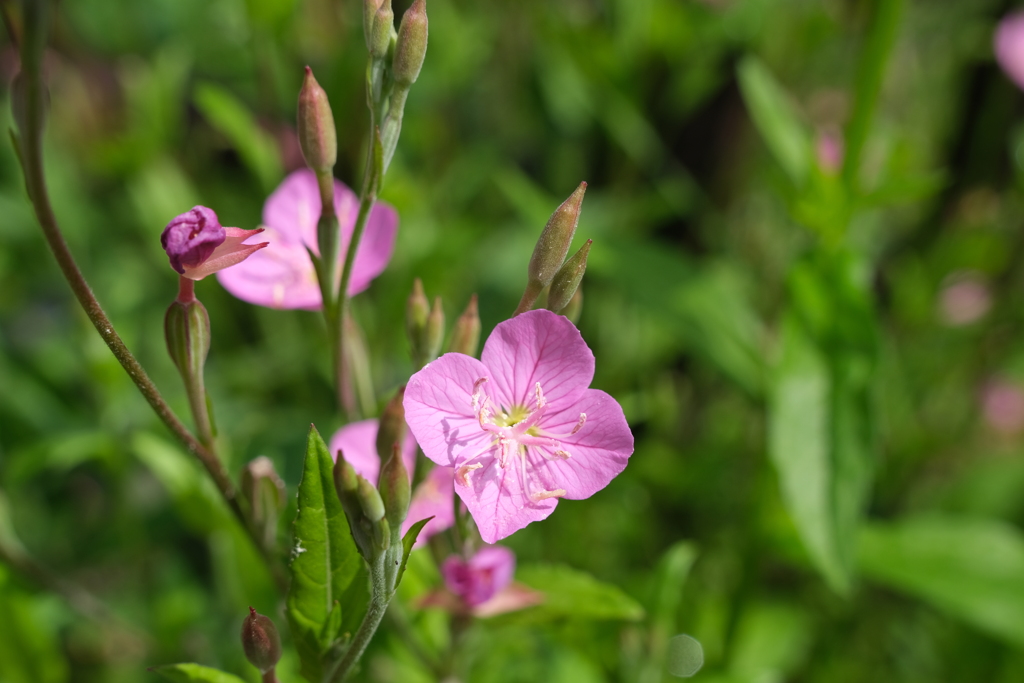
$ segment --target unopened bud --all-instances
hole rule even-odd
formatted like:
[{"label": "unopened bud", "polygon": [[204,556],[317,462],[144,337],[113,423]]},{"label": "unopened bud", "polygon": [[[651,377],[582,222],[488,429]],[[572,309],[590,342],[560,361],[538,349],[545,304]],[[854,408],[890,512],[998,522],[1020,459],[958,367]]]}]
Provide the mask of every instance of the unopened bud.
[{"label": "unopened bud", "polygon": [[244,620],[241,633],[243,647],[246,658],[263,674],[274,669],[282,654],[280,638],[277,629],[269,617],[258,614],[254,608],[250,607],[250,614]]},{"label": "unopened bud", "polygon": [[400,445],[395,443],[390,457],[381,469],[379,485],[380,493],[384,505],[387,521],[390,527],[392,535],[400,534],[400,529],[408,514],[411,497],[411,488],[410,477],[403,460]]},{"label": "unopened bud", "polygon": [[326,93],[319,85],[314,76],[310,67],[306,66],[303,84],[299,95],[297,121],[298,135],[301,151],[308,166],[318,173],[330,173],[336,163],[337,153],[336,131],[332,112]]},{"label": "unopened bud", "polygon": [[426,297],[421,279],[415,278],[413,288],[407,303],[406,314],[406,327],[411,349],[411,354],[418,367],[426,362],[425,357],[427,348],[426,337],[427,320],[430,312],[430,303]]},{"label": "unopened bud", "polygon": [[370,49],[372,32],[375,15],[381,4],[381,0],[363,0],[363,21],[364,37],[367,48]]},{"label": "unopened bud", "polygon": [[376,449],[381,462],[387,458],[396,444],[400,446],[404,443],[407,426],[405,419],[405,413],[403,404],[405,388],[403,385],[388,403],[380,417],[376,440]]},{"label": "unopened bud", "polygon": [[392,0],[384,0],[376,12],[373,20],[372,31],[370,35],[369,50],[371,56],[380,60],[386,56],[391,42],[391,36],[394,29],[394,13],[392,7]]},{"label": "unopened bud", "polygon": [[548,297],[547,308],[556,313],[561,312],[569,303],[579,286],[586,269],[588,255],[593,241],[588,239],[582,247],[568,260],[563,265],[556,274],[551,284]]},{"label": "unopened bud", "polygon": [[402,87],[408,87],[415,82],[422,67],[427,47],[428,25],[425,0],[415,0],[403,16],[398,32],[392,71],[395,82]]},{"label": "unopened bud", "polygon": [[358,476],[358,488],[357,493],[364,519],[365,526],[373,541],[373,547],[370,551],[370,557],[387,549],[390,545],[390,530],[383,501],[380,492],[363,477]]},{"label": "unopened bud", "polygon": [[578,321],[581,314],[583,302],[583,293],[581,285],[576,291],[569,302],[561,312],[568,319],[575,325]]},{"label": "unopened bud", "polygon": [[465,310],[456,321],[453,328],[452,337],[448,349],[450,351],[475,357],[478,348],[481,326],[478,311],[477,295],[473,294]]},{"label": "unopened bud", "polygon": [[278,518],[286,505],[286,491],[284,482],[276,472],[272,461],[265,456],[259,456],[248,464],[242,471],[240,485],[241,492],[249,504],[251,517],[254,527],[262,532],[264,542],[269,546],[276,537]]},{"label": "unopened bud", "polygon": [[426,359],[428,362],[436,358],[439,354],[443,341],[445,330],[445,319],[441,297],[437,296],[435,299],[427,320],[425,339],[426,337]]},{"label": "unopened bud", "polygon": [[536,245],[530,261],[528,270],[529,282],[542,288],[549,285],[558,271],[562,266],[571,243],[579,220],[580,210],[587,184],[583,181],[572,194],[552,215],[546,225]]},{"label": "unopened bud", "polygon": [[345,460],[343,454],[339,451],[333,473],[334,484],[347,519],[354,540],[362,556],[369,561],[373,556],[373,545],[368,527],[368,522],[363,512],[359,491],[360,485],[360,480],[364,481]]},{"label": "unopened bud", "polygon": [[202,377],[203,367],[209,351],[211,340],[210,321],[207,311],[200,301],[194,299],[187,303],[176,301],[171,304],[165,315],[165,336],[170,357],[187,383]]}]

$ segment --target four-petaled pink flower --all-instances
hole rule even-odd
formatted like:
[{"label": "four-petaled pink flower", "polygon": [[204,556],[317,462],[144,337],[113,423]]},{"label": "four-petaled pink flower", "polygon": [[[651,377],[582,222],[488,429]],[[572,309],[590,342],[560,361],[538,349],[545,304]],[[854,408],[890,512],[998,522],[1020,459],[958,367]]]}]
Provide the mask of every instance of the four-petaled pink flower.
[{"label": "four-petaled pink flower", "polygon": [[[290,174],[267,199],[263,211],[264,235],[271,247],[245,262],[244,266],[220,273],[217,278],[232,295],[251,303],[274,308],[319,310],[322,305],[322,298],[313,264],[307,250],[319,254],[317,243],[317,224],[321,210],[321,201],[315,175],[310,169],[301,169]],[[347,294],[352,295],[365,290],[371,281],[385,269],[393,251],[397,229],[398,218],[394,208],[378,202],[372,209],[355,257]],[[340,277],[342,259],[353,232],[360,202],[351,190],[336,180],[334,184],[335,207],[341,231],[338,273]]]},{"label": "four-petaled pink flower", "polygon": [[200,280],[213,273],[237,264],[264,247],[269,246],[267,242],[255,244],[243,244],[244,240],[263,231],[259,229],[251,230],[222,226],[213,210],[203,206],[195,206],[190,210],[172,219],[161,234],[161,243],[168,255],[172,268],[184,277],[193,280]]},{"label": "four-petaled pink flower", "polygon": [[487,340],[480,360],[452,352],[430,363],[409,380],[404,399],[406,420],[425,455],[439,465],[455,468],[455,489],[474,518],[484,541],[492,543],[552,513],[559,498],[582,499],[593,495],[624,469],[633,450],[633,438],[619,404],[605,392],[588,388],[594,373],[594,356],[575,327],[564,317],[545,310],[533,310],[499,324]]},{"label": "four-petaled pink flower", "polygon": [[[452,472],[449,468],[435,467],[416,488],[411,499],[409,512],[401,530],[403,535],[415,523],[429,517],[434,517],[419,533],[415,547],[420,547],[432,536],[451,527],[454,523],[454,497]],[[347,424],[332,436],[329,447],[332,457],[336,459],[339,450],[357,473],[376,486],[378,480],[381,463],[376,451],[376,440],[379,423],[375,418]],[[402,449],[403,461],[411,479],[415,470],[416,458],[416,443],[411,434],[407,434]]]}]

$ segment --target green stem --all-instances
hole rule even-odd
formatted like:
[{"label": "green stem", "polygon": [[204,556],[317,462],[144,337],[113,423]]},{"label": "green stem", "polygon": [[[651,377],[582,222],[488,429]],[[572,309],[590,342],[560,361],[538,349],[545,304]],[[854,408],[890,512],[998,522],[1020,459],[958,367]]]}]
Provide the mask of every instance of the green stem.
[{"label": "green stem", "polygon": [[390,563],[390,553],[384,552],[376,559],[371,567],[371,599],[365,616],[347,650],[345,655],[332,674],[327,680],[331,683],[338,683],[344,679],[362,655],[381,622],[393,595],[393,591],[389,590],[386,572],[386,565]]},{"label": "green stem", "polygon": [[[168,405],[144,369],[123,342],[92,292],[64,239],[52,207],[45,179],[42,145],[44,111],[40,67],[46,34],[46,0],[25,2],[25,39],[22,45],[22,83],[24,99],[24,119],[18,122],[21,134],[15,138],[29,197],[48,245],[79,304],[102,338],[156,414],[188,452],[196,456],[210,475],[225,501],[243,527],[249,531],[254,543],[269,560],[269,552],[254,535],[238,500],[236,491],[222,464],[211,451],[192,435]],[[276,577],[284,575],[272,570]]]}]

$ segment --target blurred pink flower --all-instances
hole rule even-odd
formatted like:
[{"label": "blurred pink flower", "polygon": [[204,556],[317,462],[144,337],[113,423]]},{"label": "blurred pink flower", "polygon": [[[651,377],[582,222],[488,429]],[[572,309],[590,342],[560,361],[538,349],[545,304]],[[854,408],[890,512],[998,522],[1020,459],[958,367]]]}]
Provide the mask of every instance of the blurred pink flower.
[{"label": "blurred pink flower", "polygon": [[844,156],[844,142],[842,132],[836,127],[828,127],[819,130],[815,142],[815,151],[819,165],[824,172],[831,174],[837,173],[841,169]]},{"label": "blurred pink flower", "polygon": [[[454,525],[454,502],[453,475],[450,468],[435,467],[417,487],[413,494],[408,515],[402,527],[402,535],[415,523],[428,517],[434,516],[420,532],[415,547],[421,547],[429,537]],[[370,419],[348,424],[341,428],[332,436],[329,447],[332,457],[336,459],[339,449],[357,473],[376,486],[378,480],[381,463],[376,451],[376,440],[379,420]],[[416,463],[416,443],[411,434],[407,434],[402,449],[403,461],[412,480]]]},{"label": "blurred pink flower", "polygon": [[970,324],[982,318],[991,308],[991,295],[983,277],[978,273],[963,270],[947,277],[939,297],[939,311],[944,322],[950,326],[962,326]]},{"label": "blurred pink flower", "polygon": [[585,499],[606,486],[625,467],[633,449],[633,438],[619,404],[605,392],[588,388],[594,373],[594,356],[575,327],[566,318],[545,310],[533,310],[499,324],[487,340],[480,360],[451,352],[425,366],[409,380],[404,401],[407,423],[428,458],[442,466],[455,468],[456,490],[474,518],[484,541],[492,543],[552,513],[559,498]]},{"label": "blurred pink flower", "polygon": [[[245,262],[244,267],[221,273],[217,277],[225,288],[236,297],[255,304],[274,308],[318,310],[323,304],[314,268],[307,249],[319,254],[316,234],[321,205],[315,174],[310,169],[301,169],[290,173],[268,198],[263,209],[264,235],[271,247]],[[398,219],[396,211],[389,205],[377,202],[372,209],[354,261],[348,292],[351,296],[366,289],[371,281],[383,271],[392,255],[397,231]],[[343,257],[355,226],[359,203],[355,193],[335,179],[334,185],[336,210],[342,234],[342,242],[339,258],[339,276]]]},{"label": "blurred pink flower", "polygon": [[454,613],[467,613],[479,617],[487,617],[537,604],[543,600],[543,595],[524,586],[512,582],[515,568],[515,555],[510,549],[500,546],[489,546],[480,550],[468,561],[457,555],[450,556],[443,562],[441,569],[446,589],[436,590],[421,599],[420,605],[442,608]]},{"label": "blurred pink flower", "polygon": [[999,23],[994,36],[994,50],[997,61],[1006,74],[1020,87],[1024,89],[1024,12],[1016,12],[1003,18]]},{"label": "blurred pink flower", "polygon": [[264,247],[269,246],[267,242],[251,245],[243,244],[244,240],[263,231],[261,229],[247,230],[231,227],[222,227],[214,211],[204,206],[195,206],[190,210],[172,219],[161,233],[161,243],[168,255],[172,268],[184,277],[193,280],[200,280],[213,273],[237,264]]},{"label": "blurred pink flower", "polygon": [[1004,379],[995,379],[986,383],[981,392],[982,411],[986,423],[997,432],[1010,435],[1020,433],[1024,428],[1024,390],[1017,384]]}]

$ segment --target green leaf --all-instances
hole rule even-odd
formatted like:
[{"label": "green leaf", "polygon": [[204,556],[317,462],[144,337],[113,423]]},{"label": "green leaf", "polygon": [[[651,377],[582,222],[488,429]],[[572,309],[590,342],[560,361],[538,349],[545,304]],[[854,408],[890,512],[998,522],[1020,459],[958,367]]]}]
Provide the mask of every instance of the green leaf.
[{"label": "green leaf", "polygon": [[261,182],[263,189],[269,192],[279,180],[282,173],[282,166],[276,142],[271,135],[262,129],[244,103],[227,90],[212,83],[205,82],[197,84],[194,99],[195,105],[212,126],[226,137],[238,152],[242,160]]},{"label": "green leaf", "polygon": [[208,683],[246,683],[243,679],[216,669],[192,663],[182,663],[151,668],[150,671],[157,673],[170,680],[179,683],[203,682]]},{"label": "green leaf", "polygon": [[57,638],[57,625],[40,615],[41,600],[18,589],[8,578],[4,566],[0,563],[0,680],[4,683],[61,683],[68,680],[68,667]]},{"label": "green leaf", "polygon": [[294,526],[295,545],[290,566],[291,584],[287,598],[287,613],[301,662],[301,674],[312,682],[319,683],[323,673],[322,655],[341,632],[325,627],[337,602],[340,615],[333,618],[344,629],[346,625],[360,621],[368,601],[368,588],[364,563],[356,548],[333,483],[333,461],[323,440],[315,428],[311,427],[298,495],[298,508]]},{"label": "green leaf", "polygon": [[799,187],[807,178],[812,158],[810,136],[798,118],[787,94],[762,62],[754,56],[747,56],[740,62],[737,72],[741,93],[754,124],[774,157],[794,184]]},{"label": "green leaf", "polygon": [[400,567],[397,576],[396,587],[400,584],[407,565],[410,554],[418,536],[423,528],[435,516],[431,516],[413,524],[402,539],[403,549],[403,553]]},{"label": "green leaf", "polygon": [[798,320],[792,314],[783,318],[781,334],[781,353],[769,399],[769,454],[778,473],[784,502],[794,522],[813,563],[834,589],[844,593],[849,588],[849,573],[840,556],[837,545],[833,493],[834,468],[831,461],[830,424],[829,406],[831,383],[826,360]]},{"label": "green leaf", "polygon": [[516,580],[545,594],[545,600],[534,610],[550,617],[569,617],[587,619],[607,619],[638,620],[643,618],[644,612],[642,606],[615,586],[600,581],[588,574],[562,565],[526,565],[517,569]]},{"label": "green leaf", "polygon": [[866,526],[862,531],[859,546],[859,566],[865,576],[877,582],[906,592],[924,600],[944,611],[993,635],[1019,645],[1024,645],[1024,536],[1015,528],[1003,522],[976,518],[935,515],[911,518],[892,523]]}]

